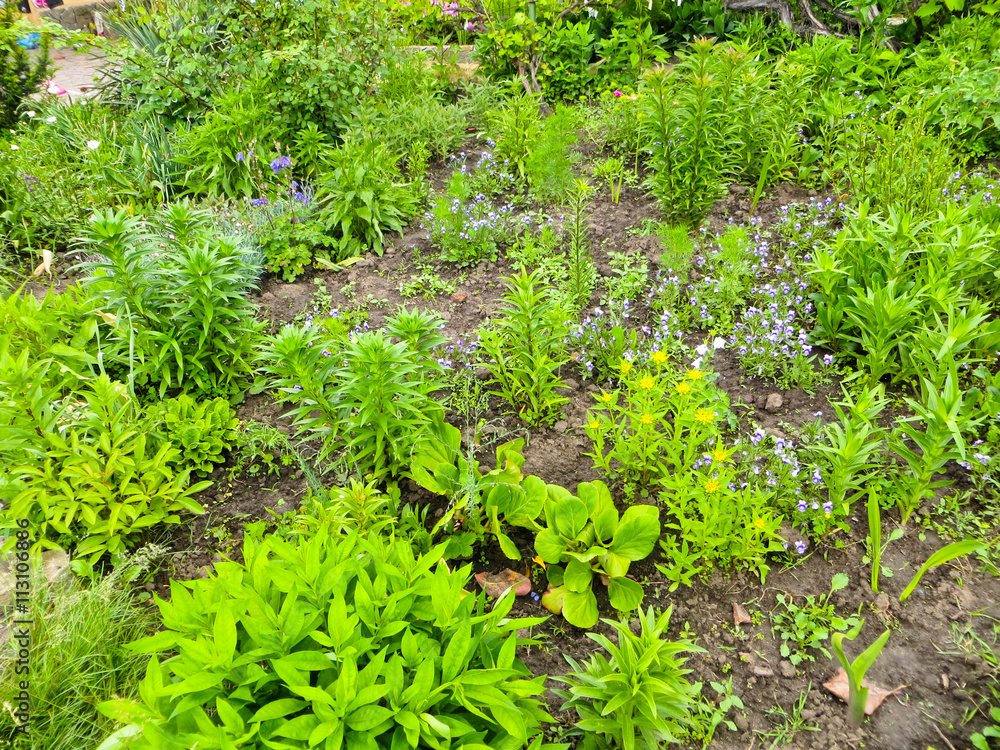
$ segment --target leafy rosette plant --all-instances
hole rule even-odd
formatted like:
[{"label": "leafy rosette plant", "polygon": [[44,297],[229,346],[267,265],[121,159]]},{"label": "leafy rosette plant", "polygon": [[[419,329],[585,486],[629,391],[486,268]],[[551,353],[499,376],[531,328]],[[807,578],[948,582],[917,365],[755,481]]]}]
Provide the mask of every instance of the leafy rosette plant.
[{"label": "leafy rosette plant", "polygon": [[449,559],[471,555],[472,544],[487,534],[495,536],[504,554],[512,560],[521,560],[520,551],[504,530],[505,524],[532,529],[538,529],[535,520],[541,512],[547,493],[547,483],[535,476],[524,476],[521,470],[523,463],[523,438],[508,442],[496,448],[496,468],[484,474],[473,456],[464,456],[461,450],[461,432],[445,422],[439,413],[428,432],[416,445],[409,475],[424,488],[449,499],[449,507],[433,528],[432,535],[444,531],[450,533],[447,555]]},{"label": "leafy rosette plant", "polygon": [[538,555],[545,564],[550,588],[543,598],[543,604],[551,611],[562,614],[573,625],[587,629],[596,624],[599,616],[593,585],[595,577],[606,583],[611,605],[622,612],[639,608],[643,598],[642,586],[626,577],[631,562],[644,559],[651,553],[661,531],[658,508],[644,505],[632,506],[620,517],[604,482],[580,483],[576,498],[562,488],[550,486],[544,508],[546,527],[536,535],[535,546]]},{"label": "leafy rosette plant", "polygon": [[294,543],[273,535],[258,543],[247,538],[242,562],[220,562],[211,577],[190,582],[171,582],[171,600],[158,602],[166,629],[133,645],[141,653],[173,652],[168,658],[151,657],[137,700],[107,701],[100,710],[127,725],[103,743],[100,750],[184,750],[188,748],[244,748],[286,750],[405,750],[409,748],[519,750],[530,745],[541,749],[540,723],[552,721],[538,697],[544,690],[544,676],[534,677],[516,657],[516,646],[533,643],[516,637],[517,630],[540,624],[542,619],[507,619],[514,598],[509,593],[485,612],[485,597],[468,595],[470,567],[451,572],[442,560],[443,545],[420,557],[403,539],[344,535],[337,524],[324,524],[312,535]]}]

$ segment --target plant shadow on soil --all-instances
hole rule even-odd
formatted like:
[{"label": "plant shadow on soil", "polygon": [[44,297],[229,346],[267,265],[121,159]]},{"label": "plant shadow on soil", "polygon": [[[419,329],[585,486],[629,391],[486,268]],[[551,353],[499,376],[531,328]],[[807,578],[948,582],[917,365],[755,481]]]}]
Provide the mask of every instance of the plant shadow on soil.
[{"label": "plant shadow on soil", "polygon": [[[897,574],[882,580],[883,598],[869,590],[867,565],[861,565],[868,522],[862,510],[849,519],[853,532],[838,537],[791,568],[771,570],[765,585],[746,573],[716,572],[706,581],[672,593],[655,567],[659,553],[633,566],[629,574],[646,584],[645,606],[673,607],[671,637],[686,630],[708,653],[690,657],[691,679],[731,683],[746,706],[746,716],[735,716],[738,732],[720,727],[710,747],[725,750],[771,747],[771,740],[758,736],[774,728],[766,712],[778,704],[789,711],[811,684],[802,716],[819,729],[799,733],[786,748],[833,750],[862,747],[872,750],[926,750],[927,746],[968,748],[968,736],[984,724],[978,717],[963,726],[963,716],[975,707],[969,694],[984,688],[993,667],[975,651],[960,652],[951,641],[954,629],[970,628],[987,638],[993,631],[987,616],[1000,616],[1000,582],[964,563],[932,570],[905,606],[895,600],[918,566],[944,542],[929,533],[923,542],[912,524],[903,538],[889,546],[884,563]],[[769,615],[777,605],[776,594],[815,595],[826,593],[836,572],[847,572],[852,584],[831,597],[840,616],[860,612],[867,622],[858,641],[847,648],[853,657],[889,624],[894,628],[888,645],[867,678],[885,688],[905,687],[898,696],[891,696],[863,728],[848,724],[845,706],[820,686],[836,672],[837,662],[819,653],[796,668],[779,656],[780,641],[770,628]],[[222,467],[215,473],[216,485],[200,497],[208,512],[172,535],[173,561],[148,588],[166,597],[169,576],[182,580],[204,576],[223,554],[238,559],[244,523],[296,510],[307,486],[299,471],[285,467],[279,477],[238,477],[230,484]],[[275,329],[309,308],[319,278],[328,287],[335,307],[347,308],[357,300],[383,300],[369,310],[369,325],[376,328],[398,305],[416,303],[399,295],[399,280],[409,274],[408,248],[430,249],[417,219],[382,257],[366,257],[344,272],[315,271],[289,284],[269,277],[256,297]],[[596,387],[568,371],[570,398],[557,429],[534,429],[526,446],[524,472],[574,491],[578,483],[600,478],[583,452],[590,447],[582,427]],[[829,408],[828,397],[840,393],[838,386],[821,387],[813,397],[800,390],[785,391],[741,371],[731,353],[722,350],[712,364],[741,419],[775,431],[797,426]],[[455,293],[416,302],[421,308],[439,313],[445,322],[445,336],[463,339],[498,309],[503,277],[513,269],[503,260],[479,263],[463,274],[441,263],[436,269],[444,280],[456,283]],[[596,196],[590,208],[591,245],[600,275],[612,275],[606,249],[643,254],[655,269],[660,249],[657,238],[626,234],[647,219],[657,219],[655,203],[639,191],[626,189],[618,206],[605,195]],[[582,659],[596,647],[583,632],[554,616],[537,630],[549,640],[543,648],[521,649],[521,657],[535,674],[560,675],[568,669],[563,654]],[[708,218],[709,230],[722,232],[730,219],[745,223],[749,213],[748,188],[734,185]],[[764,225],[774,221],[781,205],[809,200],[809,192],[782,184],[760,203],[756,215]],[[262,396],[250,396],[238,415],[288,429],[280,408]],[[474,571],[524,567],[507,559],[495,545],[481,551],[473,562]],[[763,614],[759,625],[733,626],[733,603]],[[549,613],[528,597],[519,597],[511,616],[542,616]],[[437,500],[404,481],[403,501],[438,507]],[[513,536],[527,561],[534,555],[529,534],[518,536]],[[602,617],[616,617],[599,585]],[[562,723],[570,720],[547,695],[553,715]],[[518,428],[516,418],[493,414],[511,430]],[[766,409],[769,394],[780,393],[781,406]],[[610,627],[600,622],[594,631],[612,635]],[[350,299],[340,290],[350,282],[355,289]]]}]

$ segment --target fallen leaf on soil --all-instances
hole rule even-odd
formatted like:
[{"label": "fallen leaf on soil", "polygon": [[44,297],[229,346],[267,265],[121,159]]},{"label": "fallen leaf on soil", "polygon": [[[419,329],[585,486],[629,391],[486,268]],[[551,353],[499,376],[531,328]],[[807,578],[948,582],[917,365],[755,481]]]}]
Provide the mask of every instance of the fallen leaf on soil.
[{"label": "fallen leaf on soil", "polygon": [[509,569],[506,569],[497,574],[493,574],[484,572],[476,574],[475,578],[486,593],[491,597],[498,598],[509,589],[513,587],[516,596],[525,596],[531,591],[531,580],[524,575]]},{"label": "fallen leaf on soil", "polygon": [[540,556],[536,556],[531,560],[540,566],[544,571],[547,567],[547,564],[545,562]]},{"label": "fallen leaf on soil", "polygon": [[[906,686],[901,686],[893,690],[887,690],[871,683],[866,680],[862,680],[862,686],[869,690],[865,707],[865,714],[871,716],[887,698],[900,692]],[[841,667],[833,677],[822,686],[846,703],[850,701],[850,693],[849,682],[845,670]]]},{"label": "fallen leaf on soil", "polygon": [[53,254],[51,250],[45,249],[42,252],[42,261],[33,271],[32,276],[35,277],[42,275],[43,272],[51,275],[52,271],[51,269],[53,258]]},{"label": "fallen leaf on soil", "polygon": [[743,606],[734,602],[733,605],[733,614],[734,626],[738,627],[739,625],[751,623],[752,619]]}]

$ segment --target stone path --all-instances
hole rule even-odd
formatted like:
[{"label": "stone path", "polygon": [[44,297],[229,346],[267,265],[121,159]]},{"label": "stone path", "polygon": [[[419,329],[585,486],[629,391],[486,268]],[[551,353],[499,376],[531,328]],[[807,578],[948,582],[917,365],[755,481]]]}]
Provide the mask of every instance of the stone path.
[{"label": "stone path", "polygon": [[98,69],[103,63],[103,57],[95,57],[89,53],[83,52],[78,52],[71,48],[59,48],[51,51],[51,56],[57,67],[52,79],[55,84],[66,90],[68,95],[74,97],[86,96],[88,91],[94,87],[94,77]]}]

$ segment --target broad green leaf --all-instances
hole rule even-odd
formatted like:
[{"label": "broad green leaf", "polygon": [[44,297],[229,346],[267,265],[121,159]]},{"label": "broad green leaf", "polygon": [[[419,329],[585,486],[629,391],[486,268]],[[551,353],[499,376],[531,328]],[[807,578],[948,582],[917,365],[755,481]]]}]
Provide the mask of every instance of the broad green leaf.
[{"label": "broad green leaf", "polygon": [[609,581],[608,591],[610,603],[615,609],[626,612],[639,608],[642,602],[644,592],[640,584],[627,578],[611,577]]},{"label": "broad green leaf", "polygon": [[593,575],[591,566],[572,558],[566,565],[563,582],[567,589],[572,592],[581,593],[591,590]]},{"label": "broad green leaf", "polygon": [[592,590],[581,593],[566,591],[563,602],[562,613],[568,622],[578,627],[589,629],[597,623],[599,616],[596,598]]},{"label": "broad green leaf", "polygon": [[588,513],[586,505],[579,498],[568,497],[560,502],[554,511],[555,529],[560,535],[568,539],[574,539],[578,538],[586,525],[588,520]]}]

